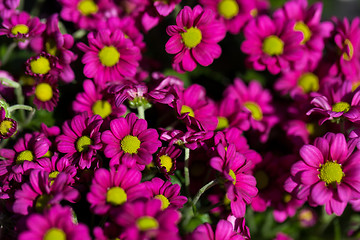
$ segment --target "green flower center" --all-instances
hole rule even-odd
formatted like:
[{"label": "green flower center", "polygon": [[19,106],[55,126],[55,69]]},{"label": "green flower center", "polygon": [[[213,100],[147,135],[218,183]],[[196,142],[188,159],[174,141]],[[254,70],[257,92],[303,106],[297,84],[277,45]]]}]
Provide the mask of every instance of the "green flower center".
[{"label": "green flower center", "polygon": [[343,177],[345,175],[340,164],[339,164],[335,162],[329,161],[320,166],[320,172],[318,176],[319,176],[320,180],[325,182],[328,186],[328,184],[333,184],[337,183],[340,184]]},{"label": "green flower center", "polygon": [[350,106],[349,103],[340,101],[341,102],[335,103],[332,107],[332,111],[337,112],[348,112],[350,110]]},{"label": "green flower center", "polygon": [[56,228],[50,228],[45,234],[43,238],[43,240],[66,240],[66,235],[64,231],[60,229]]},{"label": "green flower center", "polygon": [[160,165],[163,167],[165,167],[167,172],[169,172],[171,169],[173,165],[172,160],[169,156],[165,155],[163,155],[159,157],[160,161]]},{"label": "green flower center", "polygon": [[265,38],[262,47],[263,51],[267,54],[271,56],[277,55],[281,55],[283,53],[284,47],[284,42],[278,37],[274,35],[272,35]]},{"label": "green flower center", "polygon": [[314,74],[309,72],[304,74],[298,79],[298,85],[302,88],[305,93],[314,92],[318,91],[319,89],[319,80],[317,76]]},{"label": "green flower center", "polygon": [[218,118],[217,116],[218,122],[216,129],[217,130],[222,130],[228,127],[229,127],[229,123],[227,118],[225,117],[219,116]]},{"label": "green flower center", "polygon": [[87,136],[83,136],[79,138],[76,143],[76,148],[78,152],[80,152],[87,151],[89,146],[92,144],[92,140]]},{"label": "green flower center", "polygon": [[139,139],[136,136],[128,135],[121,140],[121,146],[122,150],[126,153],[132,154],[137,153],[141,143]]},{"label": "green flower center", "polygon": [[310,29],[309,28],[304,22],[300,21],[298,23],[297,21],[294,27],[294,30],[297,31],[301,32],[303,35],[303,41],[302,39],[301,44],[305,44],[311,37],[312,34]]},{"label": "green flower center", "polygon": [[218,12],[226,19],[230,19],[234,17],[238,14],[239,10],[239,7],[236,1],[234,0],[221,0],[218,5]]},{"label": "green flower center", "polygon": [[236,175],[233,170],[230,169],[229,171],[229,175],[233,178],[233,183],[232,181],[233,185],[236,185]]},{"label": "green flower center", "polygon": [[157,221],[157,220],[152,217],[148,216],[144,216],[137,219],[136,223],[137,227],[140,231],[145,231],[158,229],[159,225]]},{"label": "green flower center", "polygon": [[21,152],[20,152],[17,157],[16,159],[16,163],[19,164],[23,163],[25,161],[32,161],[34,160],[34,156],[32,152],[29,150],[25,150]]},{"label": "green flower center", "polygon": [[115,65],[119,62],[120,56],[120,54],[118,50],[113,46],[105,46],[105,47],[101,49],[98,55],[100,60],[102,64],[103,65],[107,67],[111,67]]},{"label": "green flower center", "polygon": [[183,105],[181,108],[181,114],[188,113],[188,116],[193,117],[195,116],[194,113],[193,109],[190,107],[186,105]]},{"label": "green flower center", "polygon": [[106,201],[111,204],[115,206],[121,205],[127,201],[127,195],[125,191],[120,187],[111,187],[107,192],[106,197]]},{"label": "green flower center", "polygon": [[47,74],[51,69],[50,65],[50,61],[46,58],[42,56],[37,59],[32,60],[30,63],[30,67],[32,72],[36,74]]},{"label": "green flower center", "polygon": [[21,34],[27,34],[29,31],[29,29],[27,25],[22,24],[18,24],[11,29],[11,33],[14,35]]},{"label": "green flower center", "polygon": [[55,56],[56,56],[57,52],[57,48],[56,44],[54,40],[50,39],[49,41],[46,41],[45,46],[46,52],[47,52],[52,55]]},{"label": "green flower center", "polygon": [[167,208],[170,204],[169,200],[164,195],[161,194],[157,195],[153,198],[161,200],[161,209],[163,210]]},{"label": "green flower center", "polygon": [[266,172],[262,170],[259,170],[254,173],[254,177],[256,178],[257,185],[256,185],[259,190],[265,189],[268,186],[269,182],[269,177],[267,173],[266,175]]},{"label": "green flower center", "polygon": [[35,89],[35,94],[36,98],[43,102],[45,102],[51,100],[53,96],[53,91],[51,85],[47,83],[41,83],[37,85]]},{"label": "green flower center", "polygon": [[78,3],[77,8],[80,12],[83,15],[87,16],[91,14],[94,14],[98,12],[98,7],[94,1],[92,0],[83,0]]},{"label": "green flower center", "polygon": [[244,104],[245,107],[250,111],[253,118],[258,121],[261,121],[263,117],[263,115],[262,111],[260,107],[257,103],[253,102],[251,102],[249,101]]},{"label": "green flower center", "polygon": [[349,54],[346,52],[344,52],[342,56],[344,60],[349,61],[352,59],[354,53],[354,49],[353,45],[349,39],[346,39],[344,42],[344,46],[348,48],[349,52],[348,50]]},{"label": "green flower center", "polygon": [[109,116],[112,112],[112,108],[110,103],[107,101],[103,100],[99,100],[95,102],[92,107],[92,111],[96,116],[96,114],[101,116],[104,119]]},{"label": "green flower center", "polygon": [[45,194],[44,195],[40,195],[37,199],[35,203],[35,208],[37,212],[43,212],[44,209],[48,207],[48,203],[52,198],[52,196]]},{"label": "green flower center", "polygon": [[9,133],[9,131],[13,126],[13,122],[12,122],[8,120],[5,120],[1,122],[0,125],[0,134],[4,136]]},{"label": "green flower center", "polygon": [[194,48],[195,47],[200,43],[202,39],[202,35],[201,31],[197,28],[196,27],[192,27],[188,29],[187,28],[186,32],[182,33],[181,34],[183,42],[184,43],[186,47],[190,48]]}]

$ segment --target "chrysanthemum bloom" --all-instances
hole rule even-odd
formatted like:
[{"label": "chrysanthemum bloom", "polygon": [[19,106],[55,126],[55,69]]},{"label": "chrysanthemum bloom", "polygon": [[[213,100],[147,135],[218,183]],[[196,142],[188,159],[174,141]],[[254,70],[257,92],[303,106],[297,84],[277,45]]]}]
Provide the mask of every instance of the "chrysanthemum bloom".
[{"label": "chrysanthemum bloom", "polygon": [[33,169],[30,174],[30,183],[22,183],[21,189],[15,192],[15,201],[12,208],[14,212],[23,215],[27,215],[31,212],[41,212],[46,209],[53,205],[60,204],[61,201],[64,200],[74,203],[79,199],[80,194],[76,189],[69,186],[69,182],[68,180],[69,176],[65,173],[60,173],[53,181],[49,177],[49,173],[45,171],[38,169]]},{"label": "chrysanthemum bloom", "polygon": [[38,55],[30,58],[26,61],[26,74],[36,78],[53,77],[54,77],[56,80],[59,74],[58,58],[48,53],[44,52],[43,52]]},{"label": "chrysanthemum bloom", "polygon": [[235,146],[232,144],[229,145],[226,150],[222,144],[217,144],[217,151],[218,155],[210,159],[210,166],[221,173],[224,180],[225,180],[224,184],[226,189],[227,194],[227,198],[231,201],[230,205],[232,214],[237,217],[242,217],[245,215],[246,205],[247,204],[251,203],[252,198],[255,197],[259,190],[256,187],[256,181],[254,176],[250,175],[250,172],[252,163],[247,161],[243,155],[236,152]]},{"label": "chrysanthemum bloom", "polygon": [[91,205],[92,211],[96,214],[106,214],[110,209],[121,205],[126,202],[133,201],[138,198],[143,197],[149,197],[150,194],[148,193],[145,184],[140,183],[142,175],[138,170],[133,169],[129,169],[124,165],[119,165],[118,167],[112,168],[109,170],[102,168],[96,170],[90,187],[90,191],[87,195],[87,199]]},{"label": "chrysanthemum bloom", "polygon": [[20,2],[20,0],[5,0],[0,3],[0,16],[2,19],[6,19],[10,17],[16,12],[16,8],[19,6]]},{"label": "chrysanthemum bloom", "polygon": [[266,69],[272,74],[276,74],[296,68],[296,63],[302,59],[304,50],[300,44],[303,38],[303,34],[293,30],[295,22],[291,21],[287,21],[277,18],[272,19],[268,16],[262,15],[257,18],[250,20],[244,29],[244,35],[245,39],[241,45],[241,50],[245,53],[249,55],[246,60],[255,70],[262,71]]},{"label": "chrysanthemum bloom", "polygon": [[315,69],[322,56],[322,52],[324,48],[324,39],[330,37],[331,30],[333,30],[333,26],[331,22],[320,22],[321,18],[322,10],[322,3],[320,2],[315,3],[309,7],[308,6],[307,0],[292,0],[285,3],[283,7],[274,12],[273,16],[276,18],[279,18],[285,21],[289,21],[293,20],[296,21],[295,25],[293,29],[296,31],[301,32],[303,36],[301,43],[304,47],[304,54],[300,62],[295,63],[298,64],[303,65],[305,69],[311,70]]},{"label": "chrysanthemum bloom", "polygon": [[318,216],[314,209],[308,207],[306,208],[301,209],[298,215],[298,219],[299,221],[301,226],[306,228],[314,226],[317,222],[318,220]]},{"label": "chrysanthemum bloom", "polygon": [[180,193],[180,186],[177,184],[173,184],[169,181],[165,181],[159,178],[154,178],[150,181],[145,182],[145,184],[150,193],[151,198],[153,198],[161,200],[161,206],[162,210],[169,208],[176,209],[182,208],[185,203],[187,202],[187,198],[184,196],[179,195]]},{"label": "chrysanthemum bloom", "polygon": [[153,159],[152,154],[156,152],[162,143],[158,140],[159,136],[155,129],[148,129],[146,120],[142,119],[138,119],[134,113],[130,113],[124,118],[113,119],[110,123],[110,130],[108,130],[103,133],[101,138],[104,144],[106,144],[104,151],[105,157],[111,158],[110,162],[110,166],[114,166],[118,164],[123,164],[131,168],[135,168],[142,171]]},{"label": "chrysanthemum bloom", "polygon": [[16,132],[17,128],[17,123],[14,119],[6,117],[6,113],[4,108],[2,106],[0,109],[0,142],[3,138],[4,139],[11,137]]},{"label": "chrysanthemum bloom", "polygon": [[213,136],[214,132],[212,131],[200,131],[196,132],[192,131],[183,132],[180,130],[176,130],[178,129],[168,131],[164,129],[159,129],[163,131],[161,134],[160,139],[169,142],[169,144],[175,144],[179,146],[188,148],[192,150],[194,150],[200,147],[204,144],[204,141],[209,139]]},{"label": "chrysanthemum bloom", "polygon": [[315,138],[314,145],[304,145],[300,150],[301,161],[296,162],[291,169],[291,177],[287,179],[284,186],[287,191],[295,194],[300,199],[307,199],[311,206],[325,205],[325,209],[328,214],[335,213],[337,216],[342,214],[348,202],[354,198],[358,198],[360,191],[360,151],[353,152],[349,147],[343,134],[326,133],[324,137]]},{"label": "chrysanthemum bloom", "polygon": [[178,148],[173,145],[169,145],[168,147],[162,147],[157,154],[155,160],[155,164],[168,180],[170,180],[170,176],[168,175],[173,175],[176,169],[176,161],[177,157],[179,157],[181,153],[182,152],[180,148]]},{"label": "chrysanthemum bloom", "polygon": [[164,239],[172,239],[176,240],[181,239],[179,238],[177,225],[180,219],[180,213],[173,209],[169,208],[162,210],[161,200],[156,199],[148,200],[142,199],[131,203],[127,203],[120,209],[116,209],[111,212],[111,216],[114,220],[114,222],[123,228],[123,230],[120,239],[155,239],[159,240]]},{"label": "chrysanthemum bloom", "polygon": [[221,57],[221,49],[218,43],[220,41],[225,37],[226,31],[225,27],[222,23],[215,19],[215,15],[211,9],[203,9],[199,4],[192,9],[188,6],[185,6],[179,13],[176,19],[177,25],[168,26],[166,31],[170,38],[166,44],[165,49],[168,54],[176,54],[173,60],[173,68],[177,71],[181,72],[188,71],[193,71],[198,63],[203,66],[207,66],[211,64],[215,58]]},{"label": "chrysanthemum bloom", "polygon": [[227,218],[227,222],[228,220],[233,226],[234,231],[238,233],[240,235],[246,240],[251,239],[250,235],[250,231],[248,227],[246,226],[245,222],[245,218],[238,218],[233,215],[229,215]]},{"label": "chrysanthemum bloom", "polygon": [[102,30],[96,33],[92,32],[88,34],[89,47],[81,42],[77,45],[79,49],[85,53],[81,62],[85,64],[84,70],[84,75],[89,78],[94,78],[95,83],[101,86],[110,81],[118,81],[127,77],[131,77],[135,76],[138,62],[141,58],[141,56],[139,48],[133,44],[131,40],[125,37],[124,33],[120,30],[115,30],[111,32],[110,30]]},{"label": "chrysanthemum bloom", "polygon": [[59,99],[59,91],[57,87],[57,80],[50,76],[49,76],[39,80],[33,88],[33,93],[34,97],[33,102],[36,107],[40,109],[44,109],[51,112],[57,104]]},{"label": "chrysanthemum bloom", "polygon": [[76,115],[71,121],[69,120],[64,123],[62,129],[64,133],[56,138],[58,151],[66,154],[65,157],[69,159],[73,163],[77,164],[82,169],[86,168],[90,168],[92,162],[98,150],[102,148],[101,135],[100,128],[103,121],[99,115],[96,115],[88,117],[86,113],[81,113],[83,114]]},{"label": "chrysanthemum bloom", "polygon": [[30,215],[26,222],[27,230],[19,234],[19,240],[26,240],[30,239],[37,240],[78,240],[76,239],[90,240],[91,238],[89,232],[89,230],[85,224],[79,223],[74,223],[73,213],[71,208],[67,206],[63,207],[57,204],[42,214],[37,214],[37,213]]}]

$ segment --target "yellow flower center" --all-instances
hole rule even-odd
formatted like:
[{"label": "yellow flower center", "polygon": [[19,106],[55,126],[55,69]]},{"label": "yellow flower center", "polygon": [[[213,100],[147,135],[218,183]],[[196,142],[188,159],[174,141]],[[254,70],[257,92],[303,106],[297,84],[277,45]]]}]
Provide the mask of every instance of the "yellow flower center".
[{"label": "yellow flower center", "polygon": [[121,205],[127,201],[127,195],[125,191],[120,187],[111,187],[107,192],[106,197],[106,201],[111,204],[115,206]]},{"label": "yellow flower center", "polygon": [[167,208],[170,204],[169,200],[163,195],[161,194],[157,195],[153,198],[161,200],[161,209],[163,210]]},{"label": "yellow flower center", "polygon": [[101,64],[107,67],[111,67],[117,64],[120,58],[120,54],[118,50],[113,46],[104,46],[106,47],[102,48],[98,54]]},{"label": "yellow flower center", "polygon": [[250,111],[253,118],[258,121],[261,121],[263,117],[263,115],[262,111],[260,107],[257,103],[249,101],[249,102],[244,103],[244,106]]},{"label": "yellow flower center", "polygon": [[80,152],[87,151],[89,146],[92,144],[92,140],[87,136],[83,136],[79,138],[76,143],[76,148],[78,152]]},{"label": "yellow flower center", "polygon": [[55,179],[59,174],[59,172],[58,171],[54,171],[50,173],[49,176],[50,179]]},{"label": "yellow flower center", "polygon": [[13,122],[12,122],[8,120],[5,120],[1,122],[0,125],[0,134],[4,136],[9,133],[9,131],[13,126]]},{"label": "yellow flower center", "polygon": [[250,11],[250,14],[252,17],[256,17],[258,14],[258,9],[255,8]]},{"label": "yellow flower center", "polygon": [[56,228],[50,228],[45,234],[43,238],[43,240],[66,240],[66,235],[64,231],[60,229]]},{"label": "yellow flower center", "polygon": [[25,150],[21,152],[20,152],[17,157],[16,160],[16,164],[20,164],[24,162],[25,161],[32,161],[34,160],[34,156],[32,152],[29,150]]},{"label": "yellow flower center", "polygon": [[266,175],[266,172],[262,170],[259,170],[255,172],[254,176],[256,179],[257,185],[256,185],[259,190],[265,189],[268,186],[269,182],[269,177],[267,173]]},{"label": "yellow flower center", "polygon": [[301,32],[303,35],[303,41],[302,39],[301,44],[305,44],[311,37],[312,34],[310,29],[309,28],[304,22],[300,21],[298,23],[297,21],[294,27],[294,30],[297,31]]},{"label": "yellow flower center", "polygon": [[236,185],[236,175],[233,170],[230,169],[229,171],[229,175],[233,178],[233,183],[232,181],[233,185]]},{"label": "yellow flower center", "polygon": [[239,6],[236,1],[237,0],[221,0],[218,5],[218,11],[224,18],[229,19],[233,18],[234,17],[238,14],[239,10]]},{"label": "yellow flower center", "polygon": [[52,198],[52,196],[45,194],[44,195],[40,195],[37,199],[35,203],[35,208],[37,212],[43,212],[44,209],[48,207],[49,207],[48,201],[49,202]]},{"label": "yellow flower center", "polygon": [[332,107],[332,111],[337,112],[348,112],[350,110],[350,106],[349,103],[340,101],[340,102],[335,103]]},{"label": "yellow flower center", "polygon": [[27,34],[29,31],[29,29],[27,25],[21,24],[19,24],[15,26],[11,29],[11,33],[14,35],[21,34]]},{"label": "yellow flower center", "polygon": [[181,34],[183,42],[187,48],[193,48],[197,46],[201,41],[202,39],[202,35],[201,31],[197,28],[196,27],[192,27],[188,29],[187,28],[186,32],[182,33]]},{"label": "yellow flower center", "polygon": [[219,116],[218,118],[217,116],[218,122],[216,129],[217,130],[222,130],[228,127],[229,127],[229,123],[227,118],[225,117]]},{"label": "yellow flower center", "polygon": [[49,150],[41,157],[44,158],[49,158],[54,155],[53,154],[50,150]]},{"label": "yellow flower center", "polygon": [[354,92],[360,85],[360,81],[359,81],[352,83],[352,92]]},{"label": "yellow flower center", "polygon": [[193,117],[195,116],[194,113],[193,109],[190,107],[186,105],[183,105],[181,108],[181,114],[188,113],[188,116]]},{"label": "yellow flower center", "polygon": [[283,197],[283,202],[286,203],[290,202],[292,198],[292,196],[290,194],[286,193],[285,193]]},{"label": "yellow flower center", "polygon": [[318,176],[319,176],[320,180],[325,182],[328,186],[328,184],[333,184],[337,183],[340,184],[343,177],[345,175],[340,164],[337,163],[332,161],[328,161],[320,166],[320,172]]},{"label": "yellow flower center", "polygon": [[299,214],[299,219],[303,221],[309,221],[313,219],[313,214],[311,210],[306,209],[302,210]]},{"label": "yellow flower center", "polygon": [[309,73],[304,73],[298,80],[297,82],[300,87],[302,88],[305,93],[314,92],[318,91],[319,89],[319,80],[317,76],[315,74],[308,72]]},{"label": "yellow flower center", "polygon": [[349,54],[346,52],[344,52],[342,56],[344,60],[349,61],[352,59],[354,53],[354,49],[353,45],[349,39],[346,39],[344,42],[344,46],[348,48],[349,52]]},{"label": "yellow flower center", "polygon": [[169,172],[171,169],[173,165],[172,160],[169,156],[165,155],[161,155],[163,156],[160,156],[160,165],[163,167],[165,167],[167,172]]},{"label": "yellow flower center", "polygon": [[32,60],[30,63],[30,67],[32,72],[36,74],[47,74],[51,69],[50,65],[50,61],[46,58],[42,56],[37,59]]},{"label": "yellow flower center", "polygon": [[159,225],[157,221],[157,220],[152,217],[148,216],[144,216],[137,219],[136,223],[137,227],[140,231],[145,231],[158,229]]},{"label": "yellow flower center", "polygon": [[98,11],[98,7],[94,1],[92,0],[82,0],[78,3],[77,8],[80,12],[82,15],[86,16],[97,13]]},{"label": "yellow flower center", "polygon": [[262,47],[263,51],[267,54],[271,56],[277,55],[281,55],[283,53],[284,47],[284,42],[278,37],[274,35],[272,35],[265,38]]},{"label": "yellow flower center", "polygon": [[121,140],[121,146],[122,150],[126,153],[132,154],[137,153],[141,143],[139,139],[136,136],[128,135]]},{"label": "yellow flower center", "polygon": [[51,85],[47,83],[41,83],[37,85],[35,89],[35,95],[37,99],[43,102],[45,102],[51,100],[53,96],[53,91]]},{"label": "yellow flower center", "polygon": [[112,108],[110,103],[107,101],[103,100],[99,100],[95,102],[92,107],[92,111],[96,116],[96,114],[101,116],[104,119],[109,116],[112,112]]},{"label": "yellow flower center", "polygon": [[46,41],[45,46],[46,52],[54,56],[56,56],[57,52],[57,48],[56,44],[54,40],[50,39],[49,41]]}]

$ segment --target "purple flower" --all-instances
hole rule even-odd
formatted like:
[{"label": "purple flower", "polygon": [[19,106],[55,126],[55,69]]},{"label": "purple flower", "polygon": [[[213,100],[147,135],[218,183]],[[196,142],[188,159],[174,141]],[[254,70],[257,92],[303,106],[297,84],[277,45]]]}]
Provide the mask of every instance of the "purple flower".
[{"label": "purple flower", "polygon": [[59,72],[58,58],[57,57],[45,52],[43,52],[38,55],[30,58],[26,61],[26,74],[37,78],[43,78],[47,77],[52,78],[52,77],[56,79],[58,78]]},{"label": "purple flower", "polygon": [[163,173],[165,177],[169,180],[171,180],[170,176],[168,175],[173,175],[176,169],[176,161],[177,157],[179,157],[182,151],[178,148],[173,145],[169,145],[168,147],[164,147],[160,148],[160,149],[156,156],[155,163],[156,165],[159,169],[161,173]]},{"label": "purple flower", "polygon": [[47,77],[43,78],[42,78],[34,85],[33,90],[34,99],[33,102],[39,109],[43,109],[52,112],[57,105],[59,98],[59,91],[57,87],[57,80],[50,76]]},{"label": "purple flower", "polygon": [[17,129],[17,123],[14,119],[6,117],[6,112],[4,108],[2,106],[0,109],[0,140],[8,138],[15,134],[15,133]]}]

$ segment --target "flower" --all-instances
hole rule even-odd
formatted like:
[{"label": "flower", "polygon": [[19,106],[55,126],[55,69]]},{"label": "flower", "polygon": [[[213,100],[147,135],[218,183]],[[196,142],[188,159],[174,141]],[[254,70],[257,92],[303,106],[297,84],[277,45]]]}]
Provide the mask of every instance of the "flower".
[{"label": "flower", "polygon": [[221,49],[217,42],[221,41],[225,36],[226,30],[223,24],[215,19],[215,14],[209,9],[203,9],[199,4],[192,9],[190,7],[186,6],[180,11],[176,18],[177,25],[168,26],[166,31],[170,38],[166,44],[165,47],[166,52],[170,54],[176,54],[173,60],[173,68],[179,72],[192,71],[196,68],[196,64],[198,63],[203,66],[207,66],[211,64],[215,58],[218,58],[221,54]]},{"label": "flower", "polygon": [[5,0],[0,3],[0,16],[2,19],[6,19],[10,17],[16,12],[16,8],[19,6],[20,2],[20,0]]},{"label": "flower", "polygon": [[189,131],[185,132],[185,133],[180,130],[171,130],[159,129],[163,131],[162,132],[160,138],[161,140],[168,141],[170,145],[171,144],[175,144],[179,146],[188,148],[192,150],[199,148],[203,145],[205,140],[209,139],[213,136],[214,132],[212,131],[197,131],[199,132]]},{"label": "flower", "polygon": [[52,78],[51,76],[40,79],[33,88],[34,99],[33,102],[37,107],[41,109],[45,109],[50,112],[53,111],[57,104],[59,99],[59,91],[57,87],[57,83],[56,79]]},{"label": "flower", "polygon": [[17,123],[14,119],[6,117],[6,112],[4,108],[2,106],[0,109],[0,140],[8,138],[15,134],[15,133],[17,129]]},{"label": "flower", "polygon": [[26,61],[26,74],[31,76],[34,77],[41,78],[53,76],[56,80],[59,74],[59,71],[57,63],[58,63],[58,59],[57,57],[45,52],[43,52],[38,55],[30,58]]},{"label": "flower", "polygon": [[155,163],[158,168],[159,168],[160,172],[164,174],[165,178],[166,177],[169,181],[170,179],[169,175],[173,175],[176,169],[176,158],[180,156],[181,152],[182,152],[181,149],[177,148],[173,145],[169,145],[171,146],[159,148],[160,149],[156,156]]}]

